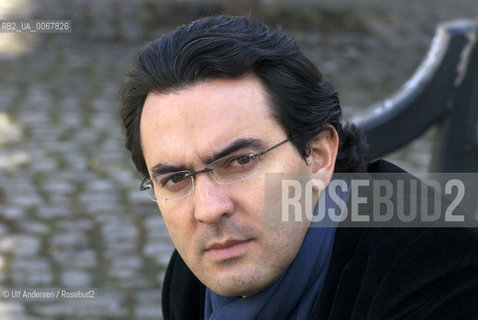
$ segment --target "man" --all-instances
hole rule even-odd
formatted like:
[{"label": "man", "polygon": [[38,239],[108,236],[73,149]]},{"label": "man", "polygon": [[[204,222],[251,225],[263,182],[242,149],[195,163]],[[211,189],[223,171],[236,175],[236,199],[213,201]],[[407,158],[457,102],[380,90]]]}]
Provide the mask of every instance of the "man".
[{"label": "man", "polygon": [[[314,228],[306,218],[292,227],[274,224],[281,221],[281,184],[269,183],[266,173],[296,174],[301,177],[319,177],[319,183],[313,187],[313,201],[317,204],[322,188],[317,185],[328,186],[333,172],[401,172],[399,168],[383,161],[366,165],[367,146],[361,133],[354,125],[341,123],[341,109],[335,88],[299,50],[295,42],[280,30],[273,30],[248,18],[219,16],[202,19],[182,27],[146,46],[139,52],[122,87],[122,115],[127,146],[140,173],[145,176],[140,189],[150,191],[152,199],[156,201],[176,249],[169,264],[163,288],[163,312],[166,319],[478,319],[478,240],[473,232],[463,229],[454,232],[444,229]],[[349,201],[349,193],[338,194],[344,203]],[[331,199],[325,198],[325,206],[332,207]]]}]

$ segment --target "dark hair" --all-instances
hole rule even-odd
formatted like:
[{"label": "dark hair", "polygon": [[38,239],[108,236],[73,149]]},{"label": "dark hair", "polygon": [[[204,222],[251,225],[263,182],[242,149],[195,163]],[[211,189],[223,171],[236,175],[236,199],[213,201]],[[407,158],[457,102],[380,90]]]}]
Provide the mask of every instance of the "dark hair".
[{"label": "dark hair", "polygon": [[222,78],[236,78],[251,73],[260,79],[268,92],[272,114],[283,127],[288,137],[300,134],[291,141],[301,156],[305,159],[309,151],[307,147],[309,141],[330,124],[337,130],[339,137],[339,149],[335,167],[335,172],[354,171],[364,171],[366,167],[366,154],[368,149],[363,133],[352,124],[341,125],[341,109],[336,89],[300,51],[295,41],[279,29],[273,30],[258,22],[246,17],[217,16],[204,18],[179,28],[142,48],[137,54],[120,91],[122,103],[121,116],[123,121],[127,149],[132,152],[132,158],[138,170],[147,177],[148,173],[140,143],[140,119],[144,102],[149,92],[163,93],[177,90],[204,80]]}]

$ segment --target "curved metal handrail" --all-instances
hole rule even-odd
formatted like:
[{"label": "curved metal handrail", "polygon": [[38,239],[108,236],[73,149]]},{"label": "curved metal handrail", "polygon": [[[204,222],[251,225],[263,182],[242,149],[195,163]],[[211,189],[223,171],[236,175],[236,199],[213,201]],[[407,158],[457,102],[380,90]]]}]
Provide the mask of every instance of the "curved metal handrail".
[{"label": "curved metal handrail", "polygon": [[478,59],[478,50],[472,50],[476,48],[476,35],[478,31],[478,21],[468,20],[459,20],[439,25],[427,55],[413,76],[391,97],[375,105],[370,118],[357,118],[353,119],[366,134],[370,147],[369,159],[374,159],[395,150],[413,140],[432,125],[443,119],[453,107],[456,91],[463,83],[464,77],[468,71],[470,59]]}]

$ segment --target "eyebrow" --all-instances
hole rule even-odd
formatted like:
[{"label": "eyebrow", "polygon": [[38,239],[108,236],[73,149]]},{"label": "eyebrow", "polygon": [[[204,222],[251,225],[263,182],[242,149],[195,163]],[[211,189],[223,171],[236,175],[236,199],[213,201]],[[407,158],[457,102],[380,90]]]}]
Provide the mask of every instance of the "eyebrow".
[{"label": "eyebrow", "polygon": [[[213,154],[212,156],[205,159],[203,162],[209,164],[232,153],[242,149],[249,148],[258,150],[261,149],[265,149],[265,145],[263,141],[259,139],[255,138],[239,138],[230,143],[230,144],[221,150]],[[151,176],[153,179],[160,175],[168,173],[180,171],[189,170],[186,166],[178,166],[170,165],[166,163],[158,163],[151,168],[152,175]]]}]

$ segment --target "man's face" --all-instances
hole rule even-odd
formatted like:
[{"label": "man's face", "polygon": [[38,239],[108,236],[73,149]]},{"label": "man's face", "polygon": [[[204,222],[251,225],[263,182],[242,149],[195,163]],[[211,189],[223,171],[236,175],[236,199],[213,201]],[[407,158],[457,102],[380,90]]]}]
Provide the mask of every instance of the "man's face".
[{"label": "man's face", "polygon": [[[246,180],[235,184],[219,185],[205,172],[194,177],[195,188],[192,194],[180,200],[158,204],[171,238],[181,256],[191,270],[205,285],[218,294],[228,296],[246,296],[260,292],[271,284],[281,275],[294,259],[301,245],[308,226],[307,222],[295,227],[278,227],[265,220],[266,211],[280,219],[280,186],[272,186],[277,189],[277,200],[273,207],[265,206],[265,172],[284,172],[309,173],[310,169],[290,143],[286,143],[260,157],[260,168],[258,173]],[[256,77],[249,75],[238,80],[221,79],[204,82],[167,94],[150,93],[145,102],[141,120],[141,140],[145,159],[151,176],[151,168],[160,163],[165,165],[193,171],[203,169],[214,156],[221,153],[240,139],[255,141],[254,145],[240,148],[246,153],[251,150],[260,152],[288,137],[276,120],[272,119],[268,99],[263,85]]]}]

